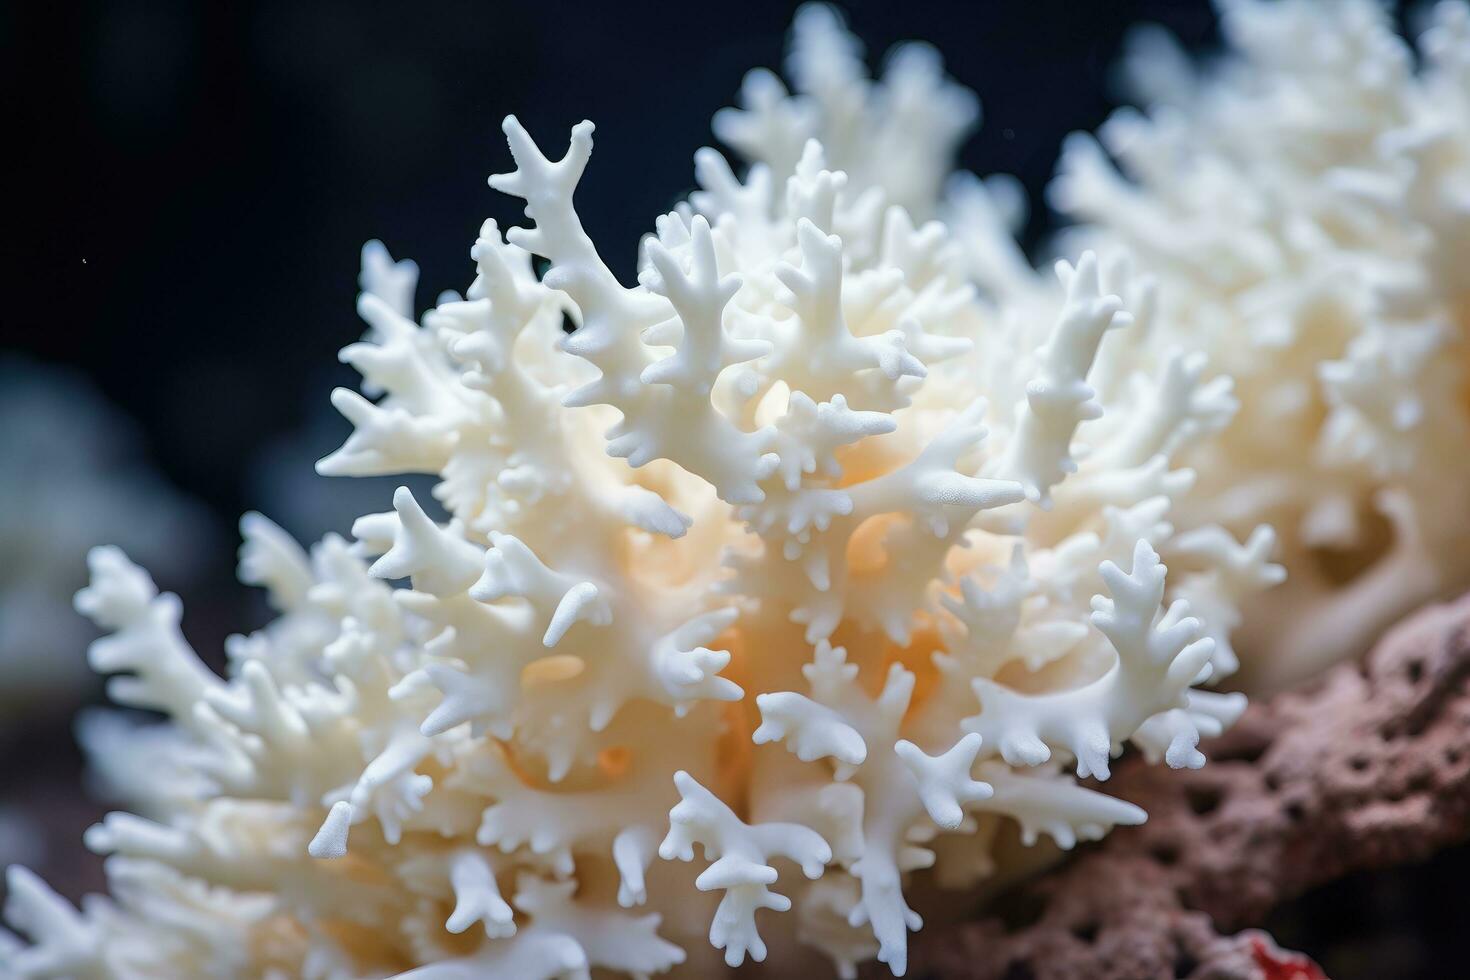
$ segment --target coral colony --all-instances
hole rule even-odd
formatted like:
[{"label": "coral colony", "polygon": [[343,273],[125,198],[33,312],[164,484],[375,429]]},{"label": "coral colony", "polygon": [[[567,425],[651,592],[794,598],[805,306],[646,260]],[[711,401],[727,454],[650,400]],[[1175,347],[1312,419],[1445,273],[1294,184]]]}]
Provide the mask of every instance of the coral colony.
[{"label": "coral colony", "polygon": [[[1413,535],[1463,491],[1465,404],[1457,323],[1466,301],[1447,249],[1464,240],[1470,31],[1463,5],[1441,7],[1418,69],[1374,5],[1229,2],[1225,27],[1240,51],[1213,76],[1197,77],[1157,43],[1132,61],[1157,108],[1110,122],[1103,139],[1130,174],[1125,183],[1090,142],[1070,145],[1056,194],[1089,250],[1038,277],[1004,235],[1015,197],[1004,182],[945,179],[978,108],[923,45],[901,48],[875,82],[831,10],[807,7],[795,24],[790,93],[771,72],[753,72],[715,132],[752,163],[742,176],[708,148],[694,157],[699,191],[655,223],[630,289],[606,267],[572,203],[593,148],[590,122],[538,144],[513,117],[503,123],[515,169],[490,183],[526,203],[524,227],[480,229],[473,285],[413,322],[414,267],[367,248],[359,309],[370,329],[341,355],[364,375],[363,391],[332,394],[356,432],[319,467],[330,475],[434,474],[443,524],[409,491],[306,552],[259,514],[242,521],[241,579],[266,589],[281,618],[228,644],[228,678],[206,670],[179,635],[180,605],[114,548],[96,549],[78,607],[111,633],[90,650],[116,702],[169,715],[91,748],[134,812],[110,814],[85,840],[106,859],[112,895],[73,909],[22,868],[10,871],[7,919],[34,943],[0,942],[4,967],[18,977],[228,976],[546,978],[710,972],[748,959],[790,965],[814,948],[845,978],[874,956],[902,976],[920,882],[965,888],[994,871],[1006,837],[1070,847],[1146,817],[1106,791],[1110,760],[1128,745],[1173,768],[1203,765],[1197,742],[1235,720],[1245,699],[1209,689],[1238,666],[1230,634],[1281,575],[1263,519],[1285,521],[1291,562],[1364,533],[1364,503],[1381,504],[1388,552],[1452,547]],[[1121,246],[1141,257],[1151,276],[1129,274]]]}]

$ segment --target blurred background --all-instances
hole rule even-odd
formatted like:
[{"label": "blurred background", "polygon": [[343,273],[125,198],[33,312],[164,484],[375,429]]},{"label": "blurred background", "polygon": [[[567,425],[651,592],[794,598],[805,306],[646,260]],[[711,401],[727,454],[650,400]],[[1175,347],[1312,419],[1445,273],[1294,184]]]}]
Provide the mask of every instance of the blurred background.
[{"label": "blurred background", "polygon": [[[233,581],[235,522],[241,511],[258,508],[307,541],[387,505],[393,481],[324,481],[310,467],[349,431],[326,402],[331,388],[357,379],[334,355],[362,332],[353,312],[360,245],[375,236],[422,267],[418,308],[472,278],[468,249],[484,217],[517,224],[516,202],[491,192],[484,177],[510,167],[497,123],[511,111],[553,149],[580,118],[597,122],[596,155],[578,192],[588,230],[614,269],[631,282],[638,237],[692,186],[692,151],[709,142],[710,115],[731,102],[747,68],[780,65],[794,3],[657,5],[470,2],[380,4],[330,0],[267,0],[225,4],[157,0],[10,3],[0,13],[11,175],[4,267],[12,275],[0,335],[0,859],[38,866],[70,898],[99,885],[97,863],[80,845],[80,832],[107,808],[83,793],[83,764],[72,735],[77,708],[101,701],[101,687],[83,668],[90,628],[69,610],[69,594],[84,582],[87,546],[119,542],[185,601],[185,634],[214,663],[225,636],[263,623],[264,604]],[[1216,44],[1215,16],[1205,0],[958,0],[917,4],[849,2],[843,6],[875,65],[894,41],[926,38],[942,50],[949,73],[981,96],[984,121],[961,157],[965,169],[1018,175],[1034,205],[1024,238],[1033,247],[1049,230],[1041,195],[1066,132],[1097,127],[1116,103],[1109,78],[1127,27],[1143,20],[1163,23],[1198,52]],[[1429,904],[1439,888],[1411,876],[1380,875],[1282,913],[1278,938],[1333,965],[1332,976],[1411,976],[1446,925]],[[1365,947],[1365,924],[1414,920],[1421,935],[1386,952]]]}]

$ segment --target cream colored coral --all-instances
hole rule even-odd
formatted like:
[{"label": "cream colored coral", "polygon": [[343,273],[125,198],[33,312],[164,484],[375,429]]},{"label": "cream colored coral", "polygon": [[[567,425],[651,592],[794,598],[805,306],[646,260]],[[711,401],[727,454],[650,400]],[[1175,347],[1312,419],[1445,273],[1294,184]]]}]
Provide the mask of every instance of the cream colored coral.
[{"label": "cream colored coral", "polygon": [[[19,976],[587,977],[594,968],[638,978],[679,968],[696,977],[749,958],[796,958],[795,938],[825,953],[844,977],[873,955],[903,975],[909,933],[922,925],[909,886],[955,838],[986,845],[999,820],[1015,820],[1027,845],[1045,833],[1064,848],[1145,818],[1135,806],[1076,784],[1131,742],[1173,766],[1200,766],[1199,737],[1233,721],[1244,700],[1196,689],[1233,666],[1224,645],[1243,598],[1276,578],[1266,529],[1242,547],[1218,529],[1176,535],[1167,513],[1192,480],[1175,455],[1212,437],[1235,406],[1197,361],[1151,355],[1147,284],[1089,254],[1059,266],[1056,308],[981,299],[947,230],[885,200],[880,178],[860,190],[808,140],[783,174],[759,165],[740,180],[713,150],[696,157],[700,191],[655,224],[632,288],[617,280],[585,233],[572,198],[592,151],[592,124],[576,125],[564,155],[546,154],[513,117],[503,124],[516,166],[491,184],[524,200],[528,223],[505,234],[486,222],[474,247],[475,282],[413,323],[386,257],[370,251],[359,306],[370,335],[343,350],[377,400],[340,390],[332,398],[357,429],[320,467],[333,474],[431,473],[443,518],[410,492],[305,552],[261,516],[244,519],[241,578],[266,588],[281,618],[230,645],[227,678],[206,671],[179,636],[179,604],[112,548],[93,552],[93,582],[77,604],[112,633],[91,650],[118,703],[164,711],[167,728],[117,736],[101,761],[121,772],[146,750],[157,774],[131,783],[137,814],[112,814],[86,837],[107,859],[114,895],[75,911],[17,869],[7,918],[35,940],[3,954]],[[941,85],[935,66],[885,82],[851,116],[853,138],[865,137],[918,78]],[[932,131],[941,144],[970,121],[955,107]],[[982,862],[943,868],[947,884],[973,884]],[[1085,423],[1099,433],[1084,459],[1074,437]]]}]

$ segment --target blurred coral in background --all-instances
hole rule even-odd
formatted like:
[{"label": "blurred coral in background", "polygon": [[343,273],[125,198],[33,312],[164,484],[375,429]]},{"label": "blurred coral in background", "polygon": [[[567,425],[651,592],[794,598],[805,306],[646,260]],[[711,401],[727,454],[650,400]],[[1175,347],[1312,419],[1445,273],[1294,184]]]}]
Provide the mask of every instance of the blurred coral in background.
[{"label": "blurred coral in background", "polygon": [[202,554],[221,543],[202,506],[175,489],[150,464],[137,428],[82,378],[70,372],[11,356],[0,359],[0,578],[0,696],[5,717],[19,723],[35,713],[72,713],[96,682],[83,654],[93,632],[73,609],[73,594],[86,582],[85,555],[98,542],[113,542],[146,559],[169,581],[183,581],[200,570]]},{"label": "blurred coral in background", "polygon": [[1425,6],[1416,38],[1401,38],[1389,7],[1371,0],[1226,0],[1220,4],[1225,55],[1196,66],[1164,29],[1136,30],[1122,68],[1140,108],[1119,110],[1094,137],[1076,133],[1066,142],[1049,198],[1063,216],[1081,223],[1063,234],[1069,248],[1122,249],[1157,277],[1159,342],[1208,352],[1212,368],[1234,377],[1242,411],[1220,441],[1186,454],[1199,481],[1180,518],[1220,521],[1239,531],[1267,521],[1281,534],[1290,583],[1253,601],[1239,643],[1249,654],[1244,680],[1258,689],[1281,689],[1363,651],[1393,622],[1429,600],[1454,596],[1470,585],[1470,351],[1470,7],[1452,0]]}]

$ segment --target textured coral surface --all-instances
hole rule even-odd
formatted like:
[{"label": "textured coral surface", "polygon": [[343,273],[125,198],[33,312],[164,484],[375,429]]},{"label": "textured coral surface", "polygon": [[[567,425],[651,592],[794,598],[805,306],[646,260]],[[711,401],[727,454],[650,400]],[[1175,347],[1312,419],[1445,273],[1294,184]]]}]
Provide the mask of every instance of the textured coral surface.
[{"label": "textured coral surface", "polygon": [[1160,781],[1149,767],[1126,760],[1114,775],[1115,790],[1150,810],[1150,822],[1110,839],[1008,897],[995,917],[931,933],[916,944],[917,968],[941,977],[1118,978],[1261,978],[1266,975],[1255,949],[1259,934],[1231,932],[1260,921],[1281,902],[1351,872],[1413,862],[1470,837],[1470,597],[1421,611],[1389,632],[1361,666],[1341,665],[1309,689],[1251,706],[1236,727],[1207,746],[1213,757],[1209,769]]}]

